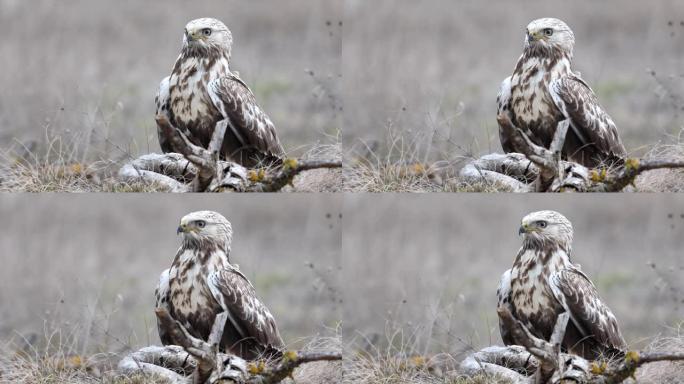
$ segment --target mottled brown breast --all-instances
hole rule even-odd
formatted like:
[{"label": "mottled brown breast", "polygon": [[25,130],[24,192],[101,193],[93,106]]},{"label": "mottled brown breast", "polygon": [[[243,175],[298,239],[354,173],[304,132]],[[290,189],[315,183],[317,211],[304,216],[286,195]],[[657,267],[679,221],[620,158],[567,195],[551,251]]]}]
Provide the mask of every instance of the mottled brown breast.
[{"label": "mottled brown breast", "polygon": [[517,258],[511,270],[511,302],[514,316],[519,320],[535,335],[549,340],[558,315],[563,312],[562,306],[554,297],[548,281],[549,276],[556,270],[553,262],[549,263],[550,256],[540,254],[536,251],[528,250]]},{"label": "mottled brown breast", "polygon": [[550,144],[557,125],[564,117],[562,113],[555,105],[548,88],[552,80],[570,72],[569,62],[552,59],[532,57],[522,57],[518,63],[511,78],[511,90],[510,107],[513,123],[518,127],[533,133],[531,138],[535,143],[548,147]]},{"label": "mottled brown breast", "polygon": [[169,306],[171,314],[177,321],[181,322],[192,335],[206,340],[210,333],[216,315],[222,311],[220,305],[213,297],[206,280],[210,273],[215,269],[202,262],[196,253],[189,250],[180,254],[172,266],[169,273]]},{"label": "mottled brown breast", "polygon": [[227,59],[219,58],[211,58],[181,57],[176,63],[169,81],[169,113],[171,122],[175,127],[188,132],[191,141],[206,148],[210,142],[216,123],[224,118],[212,102],[207,89],[209,83],[219,77],[229,73]]}]

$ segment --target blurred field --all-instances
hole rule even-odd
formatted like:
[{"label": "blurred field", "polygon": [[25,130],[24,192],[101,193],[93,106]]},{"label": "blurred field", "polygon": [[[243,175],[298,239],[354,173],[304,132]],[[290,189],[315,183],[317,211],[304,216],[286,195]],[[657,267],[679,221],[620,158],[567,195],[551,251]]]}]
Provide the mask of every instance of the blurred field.
[{"label": "blurred field", "polygon": [[524,29],[528,22],[538,17],[557,17],[567,22],[576,34],[575,67],[595,90],[601,102],[616,122],[627,149],[633,155],[641,156],[659,141],[668,142],[684,128],[684,8],[684,2],[673,0],[647,2],[636,0],[614,1],[591,1],[529,0],[522,2],[505,1],[435,0],[424,1],[396,0],[360,1],[345,1],[345,26],[342,58],[344,70],[343,93],[346,111],[354,111],[344,115],[343,143],[356,155],[368,156],[364,141],[374,152],[383,155],[392,149],[392,136],[403,136],[410,145],[393,155],[408,157],[413,161],[458,160],[463,157],[501,151],[495,117],[495,100],[501,81],[511,74],[522,49]]},{"label": "blurred field", "polygon": [[381,354],[388,349],[423,355],[447,353],[458,361],[474,349],[501,343],[496,314],[496,290],[501,274],[511,266],[522,241],[516,233],[522,217],[533,210],[553,209],[565,214],[574,225],[573,261],[580,264],[596,285],[602,297],[616,315],[625,338],[631,348],[644,348],[657,334],[676,335],[676,326],[684,320],[684,288],[681,279],[684,268],[684,199],[676,195],[548,196],[509,196],[505,199],[482,195],[431,195],[429,199],[420,195],[399,195],[367,196],[353,195],[345,199],[342,281],[354,281],[344,285],[343,337],[357,349]]},{"label": "blurred field", "polygon": [[42,346],[46,331],[59,330],[66,338],[72,331],[77,339],[75,351],[79,353],[127,351],[144,345],[159,344],[154,314],[154,292],[160,272],[170,266],[180,241],[175,232],[179,219],[191,210],[209,209],[223,213],[233,224],[234,236],[232,257],[254,284],[258,294],[273,313],[286,343],[293,348],[301,347],[311,336],[329,334],[340,321],[340,297],[336,277],[340,265],[341,219],[341,199],[326,196],[232,197],[170,197],[120,196],[115,199],[93,195],[32,196],[24,195],[0,198],[0,215],[7,223],[0,245],[3,263],[0,275],[0,342],[12,339],[20,346],[26,343]]},{"label": "blurred field", "polygon": [[342,3],[336,0],[317,1],[293,0],[286,2],[260,0],[251,2],[212,0],[199,3],[178,0],[141,2],[135,0],[111,1],[98,0],[32,1],[3,0],[0,4],[0,32],[5,38],[0,48],[0,85],[0,149],[5,149],[17,140],[39,153],[46,144],[46,131],[69,139],[79,137],[78,153],[85,159],[122,159],[159,150],[154,121],[154,97],[161,79],[169,75],[181,46],[182,32],[187,21],[200,17],[213,17],[224,20],[234,35],[233,66],[252,89],[261,105],[274,121],[285,149],[297,156],[318,141],[328,142],[340,129],[340,107],[339,91]]}]

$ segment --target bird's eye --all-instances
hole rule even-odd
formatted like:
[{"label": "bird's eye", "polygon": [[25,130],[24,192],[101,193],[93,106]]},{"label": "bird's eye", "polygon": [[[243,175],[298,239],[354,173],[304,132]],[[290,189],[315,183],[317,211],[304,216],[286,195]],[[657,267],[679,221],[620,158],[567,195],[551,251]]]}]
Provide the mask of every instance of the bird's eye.
[{"label": "bird's eye", "polygon": [[204,221],[197,221],[196,224],[198,228],[204,228],[206,226],[206,222]]},{"label": "bird's eye", "polygon": [[544,35],[548,37],[552,36],[554,32],[552,28],[545,28],[543,31]]},{"label": "bird's eye", "polygon": [[547,226],[547,222],[545,221],[540,221],[536,224],[541,228],[546,228]]},{"label": "bird's eye", "polygon": [[205,36],[210,36],[212,34],[212,30],[210,28],[206,28],[202,30],[202,34]]}]

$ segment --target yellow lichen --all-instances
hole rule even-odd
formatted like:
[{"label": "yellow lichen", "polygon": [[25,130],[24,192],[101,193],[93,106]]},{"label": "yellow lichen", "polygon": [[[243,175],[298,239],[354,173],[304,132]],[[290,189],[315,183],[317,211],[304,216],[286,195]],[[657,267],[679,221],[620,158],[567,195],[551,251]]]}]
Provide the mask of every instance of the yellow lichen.
[{"label": "yellow lichen", "polygon": [[638,363],[640,358],[639,353],[636,351],[628,351],[625,356],[625,359],[626,363],[630,364],[634,363]]},{"label": "yellow lichen", "polygon": [[297,352],[288,350],[283,353],[283,360],[287,362],[288,361],[293,361],[297,360],[298,357]]},{"label": "yellow lichen", "polygon": [[292,158],[288,158],[283,161],[283,167],[285,170],[289,170],[294,169],[298,166],[298,162],[296,159]]},{"label": "yellow lichen", "polygon": [[593,182],[597,183],[605,181],[606,177],[607,177],[607,173],[606,169],[599,169],[601,170],[592,169],[590,172],[590,178]]},{"label": "yellow lichen", "polygon": [[599,363],[595,362],[592,362],[590,369],[591,373],[596,375],[600,375],[604,373],[606,371],[607,367],[607,363],[603,361]]},{"label": "yellow lichen", "polygon": [[259,171],[251,170],[248,173],[248,178],[251,182],[255,183],[260,182],[264,180],[266,175],[264,170],[262,169],[257,170]]},{"label": "yellow lichen", "polygon": [[411,362],[417,367],[421,367],[425,365],[426,361],[424,357],[422,356],[417,355],[411,357]]},{"label": "yellow lichen", "polygon": [[83,165],[79,163],[75,163],[71,165],[71,169],[72,173],[79,175],[83,173],[85,169]]},{"label": "yellow lichen", "polygon": [[247,368],[248,372],[253,375],[257,375],[262,373],[265,371],[266,367],[264,362],[262,361],[258,361],[257,363],[253,363],[253,362],[248,363]]},{"label": "yellow lichen", "polygon": [[625,168],[628,170],[636,170],[638,169],[640,164],[639,159],[633,158],[629,158],[625,160]]}]

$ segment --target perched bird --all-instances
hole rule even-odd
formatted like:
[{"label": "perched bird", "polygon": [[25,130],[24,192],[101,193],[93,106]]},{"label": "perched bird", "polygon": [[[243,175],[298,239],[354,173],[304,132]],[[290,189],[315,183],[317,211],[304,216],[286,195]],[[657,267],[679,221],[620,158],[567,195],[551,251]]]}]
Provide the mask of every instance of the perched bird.
[{"label": "perched bird", "polygon": [[[257,358],[263,355],[277,356],[284,345],[272,314],[257,297],[254,288],[245,275],[240,272],[237,265],[231,264],[229,257],[232,239],[232,228],[230,222],[217,212],[201,211],[188,214],[182,218],[177,231],[183,236],[182,243],[170,268],[162,272],[155,294],[157,308],[164,308],[195,337],[207,340],[211,331],[215,318],[219,313],[226,312],[228,317],[219,347],[223,351],[229,352],[249,360]],[[165,346],[173,343],[164,329],[158,327],[160,339]]]},{"label": "perched bird", "polygon": [[[183,40],[183,47],[170,76],[162,80],[155,101],[158,115],[166,116],[171,125],[183,132],[193,144],[207,148],[218,123],[227,124],[226,131],[220,152],[221,158],[236,162],[246,167],[279,163],[284,155],[284,151],[277,136],[274,125],[271,120],[258,105],[254,95],[245,83],[229,67],[231,58],[232,36],[230,30],[220,21],[209,17],[191,21],[186,25]],[[163,152],[174,152],[171,142],[162,129],[158,128],[159,141]]]},{"label": "perched bird", "polygon": [[[563,21],[552,18],[544,18],[533,21],[527,26],[523,52],[516,65],[513,74],[503,81],[498,96],[498,115],[507,114],[513,124],[522,130],[535,144],[549,148],[559,122],[568,119],[570,124],[562,152],[564,157],[588,167],[620,163],[626,154],[614,122],[599,103],[597,97],[589,86],[571,67],[575,41],[573,32]],[[500,128],[500,141],[505,152],[521,152],[514,147],[510,137]]]},{"label": "perched bird", "polygon": [[[595,359],[602,355],[617,355],[623,353],[626,345],[618,327],[617,320],[611,311],[600,298],[594,285],[578,266],[571,262],[570,257],[573,238],[573,229],[571,223],[560,213],[552,211],[533,212],[523,218],[519,233],[523,235],[523,243],[516,257],[512,268],[503,273],[497,292],[499,308],[506,308],[536,336],[549,341],[559,315],[566,311],[570,317],[562,344],[564,350],[588,359]],[[502,339],[506,345],[514,344],[510,332],[500,320],[500,330]]]}]

